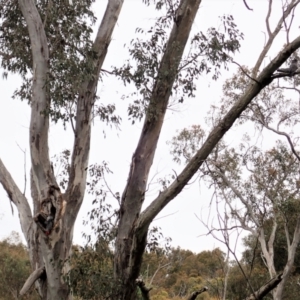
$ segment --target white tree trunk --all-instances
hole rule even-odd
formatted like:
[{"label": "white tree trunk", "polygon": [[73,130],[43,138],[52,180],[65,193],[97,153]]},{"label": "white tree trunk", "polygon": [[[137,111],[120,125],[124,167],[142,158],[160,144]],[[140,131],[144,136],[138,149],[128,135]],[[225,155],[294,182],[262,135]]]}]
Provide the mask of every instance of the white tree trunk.
[{"label": "white tree trunk", "polygon": [[[50,164],[48,142],[49,116],[45,113],[50,105],[50,93],[48,88],[49,60],[48,44],[43,25],[34,0],[18,0],[19,5],[27,25],[31,44],[33,67],[30,132],[31,178],[31,192],[34,210],[34,214],[32,214],[26,197],[21,193],[4,165],[0,159],[0,181],[12,201],[17,207],[20,217],[21,226],[28,245],[30,259],[33,271],[44,270],[46,272],[34,272],[41,276],[36,282],[37,289],[42,299],[53,300],[72,298],[69,287],[64,281],[63,277],[68,271],[68,261],[71,251],[74,223],[84,197],[90,146],[91,118],[91,111],[94,104],[94,98],[101,68],[106,56],[112,33],[117,21],[124,0],[109,0],[106,11],[97,33],[93,46],[93,51],[98,54],[93,60],[94,72],[92,79],[82,82],[81,92],[77,100],[77,108],[74,144],[70,170],[70,176],[66,193],[62,194],[58,186]],[[23,292],[27,289],[25,285]]]}]

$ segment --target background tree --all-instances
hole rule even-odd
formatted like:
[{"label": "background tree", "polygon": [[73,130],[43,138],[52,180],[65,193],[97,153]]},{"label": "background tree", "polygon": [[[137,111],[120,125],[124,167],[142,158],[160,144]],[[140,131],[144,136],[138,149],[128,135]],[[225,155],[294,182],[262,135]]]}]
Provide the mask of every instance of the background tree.
[{"label": "background tree", "polygon": [[[225,214],[226,219],[231,218],[238,223],[219,230],[229,230],[238,227],[250,232],[255,242],[260,244],[261,256],[271,278],[275,277],[279,271],[283,273],[282,280],[273,292],[273,299],[282,299],[284,287],[290,275],[294,270],[294,264],[296,253],[300,238],[299,223],[299,207],[298,203],[299,187],[299,161],[286,145],[278,141],[277,146],[264,153],[254,146],[248,148],[242,143],[240,152],[233,148],[221,147],[216,150],[215,156],[207,161],[206,166],[201,169],[202,174],[208,175],[209,181],[216,189],[215,198],[224,200],[228,208]],[[277,254],[275,257],[275,243],[282,244],[284,238],[284,247],[277,248]],[[177,144],[178,139],[174,139],[173,144],[175,148],[182,145],[181,141]],[[243,271],[248,277],[256,276],[250,272]],[[190,132],[194,132],[194,127]]]},{"label": "background tree", "polygon": [[[31,194],[34,208],[32,213],[26,197],[22,194],[0,159],[0,182],[19,211],[21,226],[27,242],[33,275],[25,287],[35,278],[40,296],[44,299],[71,299],[69,287],[64,280],[64,275],[70,270],[67,263],[71,249],[74,223],[85,194],[89,155],[92,112],[96,112],[103,121],[119,122],[114,113],[114,104],[102,105],[97,102],[96,92],[101,70],[122,5],[123,0],[110,0],[93,42],[91,38],[91,26],[96,19],[90,9],[92,2],[72,1],[72,5],[64,1],[2,0],[0,4],[1,17],[0,36],[1,66],[7,72],[14,72],[22,75],[23,83],[14,95],[31,102],[30,138],[31,170]],[[161,13],[149,33],[150,39],[138,39],[132,42],[130,51],[131,59],[136,63],[113,69],[113,73],[127,82],[134,82],[139,96],[128,109],[131,118],[144,120],[139,141],[133,155],[126,186],[120,200],[114,254],[114,279],[120,283],[118,299],[135,299],[136,283],[140,270],[150,224],[160,211],[181,192],[231,126],[257,95],[276,78],[272,74],[300,47],[300,36],[288,42],[274,59],[259,73],[259,69],[274,40],[299,2],[295,0],[287,1],[275,29],[271,31],[269,21],[272,5],[271,0],[267,17],[268,38],[264,47],[243,90],[229,109],[211,130],[206,139],[183,169],[142,212],[142,207],[147,189],[148,178],[171,95],[176,95],[181,103],[185,97],[193,96],[196,88],[195,80],[204,72],[211,73],[213,79],[218,79],[222,65],[227,67],[232,60],[231,55],[239,49],[242,37],[231,16],[222,16],[223,31],[210,28],[207,33],[199,32],[190,37],[192,26],[202,0],[183,0],[179,1],[153,1]],[[49,159],[48,132],[50,120],[62,120],[66,125],[69,121],[74,131],[74,144],[71,153],[66,190],[59,186]],[[193,51],[184,54],[184,50],[189,40]]]},{"label": "background tree", "polygon": [[[10,237],[0,242],[0,262],[1,266],[0,275],[0,300],[13,299],[20,299],[19,293],[25,281],[29,275],[31,271],[30,262],[28,258],[28,254],[27,250],[21,242],[21,238],[15,233],[13,231]],[[22,299],[37,300],[38,297],[32,288],[29,293]]]}]

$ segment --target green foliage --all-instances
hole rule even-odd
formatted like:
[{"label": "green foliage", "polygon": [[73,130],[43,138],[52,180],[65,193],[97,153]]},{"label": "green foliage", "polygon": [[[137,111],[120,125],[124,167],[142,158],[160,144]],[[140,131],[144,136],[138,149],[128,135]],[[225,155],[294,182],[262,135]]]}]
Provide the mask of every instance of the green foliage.
[{"label": "green foliage", "polygon": [[[179,1],[167,1],[161,17],[158,17],[154,25],[147,31],[137,27],[136,31],[137,37],[130,42],[129,52],[130,58],[122,67],[114,67],[114,74],[120,78],[126,85],[132,83],[137,90],[125,98],[133,98],[133,102],[129,105],[128,114],[133,123],[137,120],[141,120],[145,113],[149,101],[151,97],[155,82],[164,78],[158,78],[159,70],[161,75],[167,80],[171,71],[177,75],[172,90],[172,95],[179,103],[183,102],[186,97],[195,97],[196,86],[196,82],[200,75],[204,73],[212,73],[212,79],[217,80],[220,74],[220,69],[227,66],[228,62],[232,60],[231,55],[238,51],[240,46],[240,40],[243,39],[243,35],[237,28],[231,15],[221,17],[220,21],[223,27],[223,32],[213,27],[208,29],[207,33],[199,32],[194,35],[190,40],[190,48],[187,54],[181,61],[178,70],[160,70],[162,57],[163,58],[170,32],[176,18],[176,11],[178,7]],[[159,0],[155,3],[161,8]],[[179,45],[174,45],[174,47],[179,47]],[[150,1],[146,1],[148,5]]]},{"label": "green foliage", "polygon": [[185,128],[179,132],[178,132],[177,136],[172,138],[172,140],[167,144],[171,145],[171,150],[170,152],[173,157],[174,161],[180,164],[183,159],[183,163],[187,163],[197,151],[203,142],[204,136],[205,138],[205,133],[201,126],[197,125],[193,125],[187,129]]},{"label": "green foliage", "polygon": [[[83,82],[94,76],[94,61],[96,58],[92,45],[91,35],[93,31],[92,26],[97,21],[91,8],[94,0],[80,1],[82,0],[73,0],[70,6],[66,0],[41,0],[37,2],[37,8],[42,20],[45,30],[48,42],[49,52],[49,72],[47,82],[47,86],[49,93],[49,108],[44,113],[50,115],[53,121],[63,120],[64,125],[68,120],[72,121],[75,115],[76,103]],[[0,3],[0,42],[1,66],[5,71],[5,75],[9,72],[20,74],[23,80],[21,87],[15,91],[14,97],[23,100],[31,101],[31,84],[34,73],[30,42],[26,23],[19,8],[17,0],[10,0],[6,1],[2,0]],[[102,121],[119,123],[120,118],[114,114],[115,106],[111,104],[107,106],[100,104],[95,106],[94,116],[98,116]]]},{"label": "green foliage", "polygon": [[[230,269],[226,299],[244,299],[249,296],[252,292],[250,287],[247,282],[246,279],[242,273],[239,266],[235,263],[233,263]],[[268,273],[265,267],[258,266],[249,264],[245,264],[244,261],[240,262],[243,269],[246,274],[251,285],[255,291],[259,288],[265,283],[269,281]]]},{"label": "green foliage", "polygon": [[[66,101],[74,100],[74,95],[78,93],[76,89],[83,78],[89,75],[91,68],[86,58],[92,56],[91,49],[92,42],[90,38],[92,32],[91,25],[95,23],[96,19],[91,9],[91,4],[95,1],[91,0],[83,2],[79,0],[75,0],[72,5],[68,5],[68,1],[52,1],[42,0],[37,2],[37,8],[42,20],[49,43],[50,73],[50,77],[55,78],[55,81],[51,81],[50,88],[54,103],[58,105]],[[31,57],[32,57],[30,44],[27,27],[16,0],[9,1],[2,1],[0,8],[2,21],[0,28],[1,39],[0,50],[6,54],[2,59],[2,67],[6,70],[21,74],[25,82],[32,80],[25,76],[29,73],[33,73]],[[22,99],[26,99],[30,102],[30,92],[24,85],[16,94]],[[13,59],[9,58],[10,55]]]},{"label": "green foliage", "polygon": [[151,292],[152,299],[183,299],[192,292],[198,290],[206,285],[210,287],[209,293],[205,293],[199,296],[199,299],[210,299],[209,297],[220,295],[222,288],[217,279],[222,280],[223,276],[224,262],[225,256],[223,252],[218,249],[211,251],[204,251],[198,254],[195,254],[189,250],[185,250],[178,248],[172,248],[168,253],[160,252],[146,252],[144,255],[141,274],[147,284],[150,284],[153,289]]},{"label": "green foliage", "polygon": [[[1,264],[0,273],[0,300],[15,299],[19,298],[19,293],[22,287],[32,271],[28,257],[28,253],[26,248],[21,243],[19,236],[13,233],[10,237],[0,242],[0,266]],[[28,294],[27,294],[21,299],[35,300],[39,299],[37,294],[32,287]]]},{"label": "green foliage", "polygon": [[[146,285],[151,283],[151,299],[182,299],[194,291],[198,290],[208,283],[213,287],[209,293],[205,293],[199,296],[199,299],[214,299],[213,296],[218,295],[220,287],[216,288],[216,278],[220,278],[224,264],[224,254],[218,249],[211,251],[205,251],[198,254],[195,254],[188,250],[184,250],[179,248],[172,248],[167,254],[164,250],[153,252],[146,252],[144,255],[141,274],[145,281]],[[114,299],[114,293],[117,293],[118,283],[113,280],[113,254],[106,242],[102,240],[101,242],[97,242],[95,246],[86,248],[74,247],[73,255],[71,261],[72,268],[68,277],[68,281],[71,285],[74,295],[83,299]]]},{"label": "green foliage", "polygon": [[79,247],[73,247],[73,254],[70,262],[72,267],[68,275],[68,281],[72,289],[74,295],[84,299],[98,300],[103,299],[114,299],[118,289],[118,285],[113,276],[113,254],[109,247],[105,241],[98,241],[94,247],[87,247],[83,248]]}]

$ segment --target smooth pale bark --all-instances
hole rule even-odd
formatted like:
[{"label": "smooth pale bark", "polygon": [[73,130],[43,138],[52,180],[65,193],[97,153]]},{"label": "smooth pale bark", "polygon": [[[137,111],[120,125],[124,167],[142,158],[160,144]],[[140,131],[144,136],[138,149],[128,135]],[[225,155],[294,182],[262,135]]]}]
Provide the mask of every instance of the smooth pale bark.
[{"label": "smooth pale bark", "polygon": [[262,250],[263,256],[269,272],[270,278],[273,278],[276,274],[275,266],[274,261],[274,244],[277,226],[277,223],[275,219],[274,220],[271,233],[268,242],[268,246],[267,246],[265,233],[263,228],[261,228],[258,237]]},{"label": "smooth pale bark", "polygon": [[36,269],[29,277],[26,281],[24,285],[20,291],[20,296],[22,296],[26,294],[31,287],[35,282],[37,280],[45,273],[45,268],[43,267]]},{"label": "smooth pale bark", "polygon": [[46,235],[35,223],[27,200],[21,193],[4,165],[0,159],[0,182],[8,194],[11,201],[16,205],[19,212],[22,229],[28,245],[31,264],[34,272],[27,282],[31,283],[38,270],[45,268],[46,276],[36,281],[38,291],[42,299],[71,299],[69,288],[63,280],[63,275],[69,270],[66,262],[70,255],[75,220],[83,200],[86,184],[86,172],[90,150],[91,110],[94,104],[96,89],[101,68],[103,64],[111,38],[112,33],[117,21],[124,0],[109,0],[106,11],[98,30],[96,38],[93,44],[93,49],[97,56],[92,62],[94,66],[93,76],[89,80],[82,82],[77,109],[74,145],[71,163],[69,183],[65,194],[61,193],[52,170],[49,155],[48,139],[49,123],[49,117],[44,113],[50,105],[50,96],[47,84],[49,69],[49,53],[47,39],[42,22],[33,0],[19,0],[19,5],[27,25],[31,44],[33,67],[30,132],[31,176],[31,193],[33,201],[35,217],[46,206],[49,214],[51,208],[54,212],[54,226],[50,234]]},{"label": "smooth pale bark", "polygon": [[174,19],[174,24],[162,59],[160,65],[156,80],[148,107],[143,127],[137,147],[133,155],[129,174],[127,184],[122,196],[120,211],[120,220],[118,226],[118,232],[116,242],[114,267],[115,277],[122,283],[124,287],[120,297],[125,300],[135,299],[135,295],[136,285],[135,281],[139,274],[141,265],[142,257],[146,244],[147,232],[148,226],[145,226],[142,231],[137,232],[136,227],[145,195],[146,187],[150,170],[160,134],[172,88],[182,56],[183,52],[189,36],[192,25],[200,4],[202,0],[181,0],[178,10]]},{"label": "smooth pale bark", "polygon": [[[296,226],[294,230],[293,238],[292,243],[289,242],[289,238],[287,238],[288,258],[288,260],[284,268],[282,276],[282,280],[278,285],[274,291],[273,294],[273,299],[276,300],[281,300],[283,295],[283,292],[285,285],[294,266],[294,262],[297,248],[299,244],[300,240],[300,217],[298,217]],[[288,231],[287,234],[288,236]]]}]

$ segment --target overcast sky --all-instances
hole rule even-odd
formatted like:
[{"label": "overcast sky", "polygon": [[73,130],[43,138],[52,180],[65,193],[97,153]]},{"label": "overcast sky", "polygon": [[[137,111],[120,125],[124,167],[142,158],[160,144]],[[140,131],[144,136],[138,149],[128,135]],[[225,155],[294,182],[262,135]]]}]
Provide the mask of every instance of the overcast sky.
[{"label": "overcast sky", "polygon": [[[142,123],[131,124],[127,119],[126,111],[128,103],[120,98],[124,94],[128,95],[131,91],[123,87],[121,82],[114,78],[106,77],[104,81],[98,85],[98,93],[102,102],[106,104],[113,102],[117,105],[117,111],[123,119],[120,130],[108,127],[96,119],[93,128],[90,163],[107,161],[113,173],[108,179],[112,190],[122,193],[125,186],[132,154],[137,143]],[[30,165],[28,139],[30,112],[27,104],[18,100],[13,100],[11,96],[20,83],[19,77],[15,75],[10,75],[7,80],[0,79],[1,100],[0,119],[0,156],[20,188],[24,189],[24,151],[26,151],[26,174],[27,180],[26,195],[30,200],[30,188],[28,182]],[[196,180],[194,184],[189,186],[163,210],[159,217],[168,216],[155,221],[154,225],[161,226],[164,235],[173,238],[172,246],[177,246],[197,252],[204,250],[210,250],[221,245],[211,237],[202,236],[206,231],[194,214],[201,215],[205,218],[208,213],[208,208],[211,198],[211,192]],[[239,64],[252,67],[264,45],[266,31],[265,22],[268,0],[260,0],[246,1],[253,11],[247,10],[242,0],[203,0],[193,28],[193,32],[204,31],[209,27],[213,26],[217,28],[221,25],[218,17],[224,14],[232,14],[238,27],[245,35],[240,52],[236,55],[235,59]],[[204,119],[211,104],[217,104],[222,94],[222,83],[237,69],[237,65],[230,65],[230,72],[224,72],[221,78],[215,83],[209,76],[203,75],[197,84],[197,98],[188,99],[168,112],[162,132],[152,170],[149,178],[155,177],[153,182],[167,174],[171,174],[173,169],[181,171],[182,166],[178,166],[173,163],[169,153],[169,146],[165,143],[176,134],[176,130],[195,124],[204,124]],[[128,57],[126,48],[123,44],[128,44],[135,35],[135,28],[140,27],[148,30],[154,22],[156,12],[142,4],[142,0],[125,0],[119,21],[113,37],[105,63],[104,69],[109,70],[112,65],[121,65]],[[7,237],[12,230],[21,232],[16,208],[12,216],[10,203],[4,190],[0,186],[0,239]],[[52,124],[50,131],[50,152],[52,156],[72,147],[72,133],[68,130],[64,131],[62,126]],[[91,208],[91,200],[87,197],[79,214],[74,233],[74,243],[82,243],[81,232],[90,230],[82,226],[82,221],[87,218],[87,213]],[[284,34],[275,42],[265,62],[267,62],[277,54],[285,43]],[[251,132],[251,128],[234,129],[226,137],[230,144],[238,143],[242,130]],[[152,184],[149,189],[145,203],[146,206],[157,195],[159,186]],[[95,9],[100,23],[107,1],[98,0]],[[275,5],[271,19],[274,23],[281,15],[280,0],[274,0]],[[299,19],[295,18],[294,26],[297,30],[292,33],[291,39],[298,35],[299,25]]]}]

